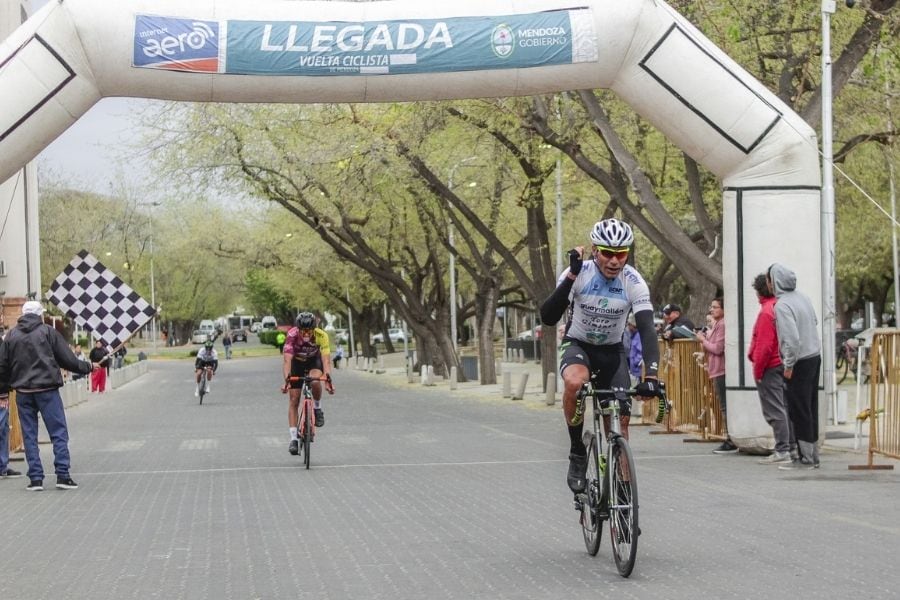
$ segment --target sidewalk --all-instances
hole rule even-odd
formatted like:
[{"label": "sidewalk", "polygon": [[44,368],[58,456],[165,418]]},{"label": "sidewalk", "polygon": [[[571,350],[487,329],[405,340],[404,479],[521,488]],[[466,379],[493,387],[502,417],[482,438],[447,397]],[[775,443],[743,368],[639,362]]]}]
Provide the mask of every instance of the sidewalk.
[{"label": "sidewalk", "polygon": [[[477,381],[460,382],[452,393],[487,401],[522,403],[531,409],[560,410],[560,393],[557,392],[554,406],[547,404],[547,394],[543,391],[541,365],[533,360],[522,363],[502,362],[496,384],[482,385]],[[856,408],[856,384],[852,382],[838,387],[838,392],[846,392],[847,401],[845,422],[834,425],[829,418],[825,428],[824,448],[838,451],[865,454],[868,448],[869,422],[862,422],[858,441],[857,439]],[[414,373],[410,384],[405,369],[405,358],[402,352],[388,354],[381,354],[376,361],[374,374],[389,380],[398,387],[412,385],[427,391],[431,390],[450,391],[450,381],[438,376],[434,386],[422,386],[420,374]],[[524,375],[528,377],[524,395],[521,400],[504,397],[502,371],[507,371],[511,373],[510,391],[515,394]],[[364,366],[361,358],[347,359],[344,368],[363,370]],[[863,408],[868,404],[867,389],[863,386],[860,401]]]}]

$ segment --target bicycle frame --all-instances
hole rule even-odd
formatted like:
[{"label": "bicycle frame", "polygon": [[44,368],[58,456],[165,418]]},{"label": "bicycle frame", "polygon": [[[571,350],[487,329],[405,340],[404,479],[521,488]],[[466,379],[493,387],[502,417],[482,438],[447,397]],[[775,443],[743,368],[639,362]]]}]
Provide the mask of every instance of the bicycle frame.
[{"label": "bicycle frame", "polygon": [[197,384],[198,387],[197,394],[199,397],[199,403],[202,404],[204,395],[206,394],[206,390],[208,383],[210,374],[212,373],[212,366],[208,365],[203,365],[201,369],[200,378],[199,382]]},{"label": "bicycle frame", "polygon": [[300,389],[300,402],[298,408],[298,414],[297,431],[304,458],[306,469],[310,468],[310,444],[314,441],[316,430],[314,411],[315,406],[311,383],[317,381],[327,381],[327,378],[316,378],[305,375],[300,377],[294,376],[288,378],[287,382],[295,382],[302,381],[302,385]]},{"label": "bicycle frame", "polygon": [[[637,477],[631,450],[621,431],[620,420],[620,401],[626,397],[638,395],[635,390],[614,390],[594,389],[592,381],[584,384],[578,395],[578,411],[583,411],[586,398],[592,398],[593,418],[593,432],[585,432],[583,439],[588,451],[588,467],[585,491],[575,494],[575,507],[580,513],[585,544],[590,555],[596,555],[599,548],[603,522],[608,520],[614,560],[621,576],[628,577],[632,572],[636,559],[638,537],[640,533]],[[660,388],[661,410],[668,405],[663,384]],[[601,417],[609,416],[608,430],[601,430]],[[606,450],[602,448],[606,438]]]}]

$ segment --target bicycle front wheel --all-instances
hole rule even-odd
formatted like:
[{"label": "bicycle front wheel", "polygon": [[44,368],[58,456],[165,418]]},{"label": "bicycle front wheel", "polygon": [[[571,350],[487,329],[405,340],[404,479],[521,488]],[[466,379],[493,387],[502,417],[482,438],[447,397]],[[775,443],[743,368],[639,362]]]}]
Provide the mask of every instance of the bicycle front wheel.
[{"label": "bicycle front wheel", "polygon": [[304,402],[304,432],[303,441],[304,463],[307,470],[310,468],[310,451],[312,436],[312,431],[311,412],[308,403]]},{"label": "bicycle front wheel", "polygon": [[847,376],[850,369],[850,363],[849,359],[845,356],[843,350],[837,360],[835,365],[835,369],[837,377],[837,384],[843,383]]},{"label": "bicycle front wheel", "polygon": [[206,392],[206,387],[207,377],[204,371],[201,375],[200,381],[198,385],[198,390],[199,404],[202,405],[203,399]]},{"label": "bicycle front wheel", "polygon": [[603,476],[599,466],[597,442],[594,434],[585,432],[584,440],[588,454],[588,463],[585,481],[585,489],[581,505],[581,522],[584,540],[587,551],[591,556],[595,556],[598,552],[602,535],[602,520],[599,516],[601,502],[602,480]]},{"label": "bicycle front wheel", "polygon": [[630,575],[635,565],[638,541],[640,533],[639,522],[637,477],[632,453],[626,440],[622,437],[618,437],[612,441],[611,463],[608,467],[610,471],[610,500],[609,504],[610,522],[610,535],[614,559],[620,576],[626,577]]}]

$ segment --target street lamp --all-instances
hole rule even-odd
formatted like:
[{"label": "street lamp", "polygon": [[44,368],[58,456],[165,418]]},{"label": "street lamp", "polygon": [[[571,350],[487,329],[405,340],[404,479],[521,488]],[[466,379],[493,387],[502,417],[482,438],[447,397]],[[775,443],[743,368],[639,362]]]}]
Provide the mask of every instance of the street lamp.
[{"label": "street lamp", "polygon": [[[456,304],[457,300],[456,295],[455,252],[454,228],[451,220],[448,227],[448,241],[450,248],[449,266],[450,276],[450,311],[451,325],[450,323],[452,345],[455,353],[457,350],[457,315]],[[453,179],[456,169],[465,163],[476,159],[479,157],[474,155],[456,162],[451,169],[448,178],[448,190],[453,191]]]},{"label": "street lamp", "polygon": [[161,205],[160,201],[151,201],[153,202],[142,203],[139,205],[152,207],[149,213],[149,232],[150,274],[151,304],[155,312],[151,320],[151,335],[152,345],[154,352],[157,350],[157,317],[156,312],[157,308],[155,298],[155,284],[154,261],[153,228],[153,208]]},{"label": "street lamp", "polygon": [[826,401],[831,405],[834,422],[837,423],[837,410],[835,362],[835,222],[833,171],[832,106],[833,89],[832,84],[832,72],[830,19],[836,8],[835,0],[821,0],[822,50],[822,188],[821,231],[824,259],[822,265],[823,295],[823,372]]}]

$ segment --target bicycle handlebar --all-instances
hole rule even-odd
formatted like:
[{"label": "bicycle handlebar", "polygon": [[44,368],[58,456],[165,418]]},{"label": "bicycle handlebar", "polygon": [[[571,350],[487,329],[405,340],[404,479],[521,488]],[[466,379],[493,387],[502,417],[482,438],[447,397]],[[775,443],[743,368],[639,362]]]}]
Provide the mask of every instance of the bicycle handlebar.
[{"label": "bicycle handlebar", "polygon": [[[577,398],[581,399],[591,395],[599,395],[616,397],[620,399],[626,396],[632,397],[641,395],[636,389],[595,389],[590,382],[586,382],[577,393]],[[664,382],[658,382],[659,388],[659,395],[656,397],[667,399],[666,391]]]},{"label": "bicycle handlebar", "polygon": [[330,376],[318,377],[302,376],[290,376],[285,379],[286,382],[295,382],[302,381],[307,383],[311,383],[317,381],[328,382],[332,381],[331,380]]}]

